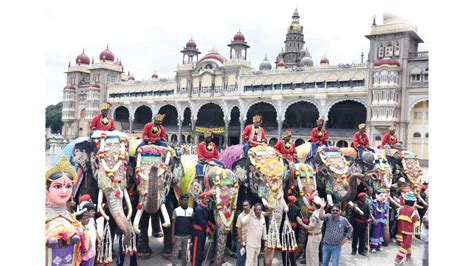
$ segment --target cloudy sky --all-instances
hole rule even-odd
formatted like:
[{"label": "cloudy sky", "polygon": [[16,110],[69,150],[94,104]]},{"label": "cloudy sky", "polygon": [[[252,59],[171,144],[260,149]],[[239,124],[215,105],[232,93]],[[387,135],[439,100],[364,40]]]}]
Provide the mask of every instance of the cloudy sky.
[{"label": "cloudy sky", "polygon": [[270,61],[274,62],[276,56],[283,46],[287,29],[290,24],[293,11],[297,6],[300,16],[300,23],[303,25],[306,45],[316,64],[326,52],[331,64],[359,62],[361,52],[367,55],[369,48],[369,41],[363,36],[369,33],[373,15],[376,15],[377,24],[382,24],[383,11],[388,11],[406,19],[413,25],[417,25],[419,34],[425,43],[420,46],[420,50],[428,50],[430,37],[428,21],[423,15],[426,4],[403,1],[281,1],[174,1],[157,1],[77,1],[72,5],[67,1],[61,1],[46,7],[46,90],[45,105],[55,104],[62,100],[62,89],[66,84],[66,72],[69,61],[74,65],[76,56],[81,53],[83,48],[88,56],[97,60],[100,53],[109,43],[109,49],[122,60],[126,72],[130,71],[135,76],[136,80],[149,79],[155,70],[160,77],[173,77],[177,65],[183,59],[180,51],[192,35],[202,55],[214,47],[228,59],[230,50],[227,46],[233,36],[240,28],[250,46],[248,55],[255,69],[267,54]]}]

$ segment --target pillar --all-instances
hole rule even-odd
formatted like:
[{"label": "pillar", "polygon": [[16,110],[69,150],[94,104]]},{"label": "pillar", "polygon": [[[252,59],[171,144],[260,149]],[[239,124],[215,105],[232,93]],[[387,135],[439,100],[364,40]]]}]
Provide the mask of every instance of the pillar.
[{"label": "pillar", "polygon": [[244,120],[240,120],[240,136],[239,136],[240,138],[239,143],[242,144],[243,144],[243,141],[242,134],[244,130],[245,121]]},{"label": "pillar", "polygon": [[194,144],[198,144],[199,138],[198,134],[195,130],[196,122],[196,120],[191,120],[192,126],[192,131],[194,135],[194,141],[193,139]]},{"label": "pillar", "polygon": [[182,127],[183,120],[179,119],[178,120],[178,143],[181,143]]},{"label": "pillar", "polygon": [[228,145],[229,125],[229,120],[225,119],[227,120],[224,120],[225,124],[224,131],[224,147],[227,147]]},{"label": "pillar", "polygon": [[135,118],[131,117],[129,119],[130,129],[129,127],[129,132],[132,133],[133,123],[134,119]]},{"label": "pillar", "polygon": [[277,121],[278,123],[278,140],[282,139],[281,138],[281,134],[283,121],[279,120]]}]

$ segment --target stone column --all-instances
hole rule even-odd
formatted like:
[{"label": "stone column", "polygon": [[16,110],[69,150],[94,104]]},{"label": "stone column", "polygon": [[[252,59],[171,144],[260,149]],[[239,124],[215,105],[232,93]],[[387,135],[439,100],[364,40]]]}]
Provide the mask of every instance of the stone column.
[{"label": "stone column", "polygon": [[228,145],[229,127],[229,120],[224,120],[225,124],[224,131],[224,146],[227,147]]},{"label": "stone column", "polygon": [[130,126],[129,130],[131,134],[132,132],[134,118],[132,117],[130,118],[129,119],[129,125],[130,123],[129,128]]},{"label": "stone column", "polygon": [[196,120],[191,120],[192,126],[192,131],[194,134],[194,141],[193,139],[194,144],[198,144],[199,138],[198,134],[195,130],[196,122]]},{"label": "stone column", "polygon": [[242,134],[244,130],[245,121],[244,120],[240,120],[240,133],[239,137],[240,139],[239,143],[242,144],[243,144],[243,141]]},{"label": "stone column", "polygon": [[178,118],[178,141],[176,142],[181,143],[182,127],[183,120],[179,120]]},{"label": "stone column", "polygon": [[278,123],[278,140],[282,139],[281,138],[281,134],[283,121],[279,120],[277,121]]}]

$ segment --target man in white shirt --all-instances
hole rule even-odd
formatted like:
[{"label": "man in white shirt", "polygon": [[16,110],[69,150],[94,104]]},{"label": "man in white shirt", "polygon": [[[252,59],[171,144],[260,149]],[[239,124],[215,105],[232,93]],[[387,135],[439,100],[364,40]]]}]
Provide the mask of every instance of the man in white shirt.
[{"label": "man in white shirt", "polygon": [[245,215],[242,219],[242,224],[247,227],[246,248],[246,266],[258,266],[258,256],[260,252],[261,246],[261,240],[265,240],[265,247],[267,239],[266,230],[266,225],[265,220],[262,214],[262,205],[258,202],[251,210],[249,215]]},{"label": "man in white shirt", "polygon": [[246,257],[246,253],[242,254],[241,251],[242,247],[245,251],[247,232],[247,226],[242,224],[242,220],[244,217],[249,215],[251,210],[251,205],[249,201],[250,200],[244,200],[242,203],[243,208],[243,212],[239,214],[238,219],[237,217],[236,227],[238,228],[238,232],[237,251],[236,249],[237,255],[237,266],[243,266],[245,265]]}]

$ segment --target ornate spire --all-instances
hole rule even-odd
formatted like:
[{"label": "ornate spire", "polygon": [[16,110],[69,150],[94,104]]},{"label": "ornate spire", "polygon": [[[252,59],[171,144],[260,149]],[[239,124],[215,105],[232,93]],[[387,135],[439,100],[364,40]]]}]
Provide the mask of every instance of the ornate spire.
[{"label": "ornate spire", "polygon": [[376,24],[376,15],[373,15],[373,21],[372,25],[375,26]]},{"label": "ornate spire", "polygon": [[69,61],[68,67],[71,67],[71,62]]},{"label": "ornate spire", "polygon": [[92,64],[94,64],[94,57],[92,57]]}]

